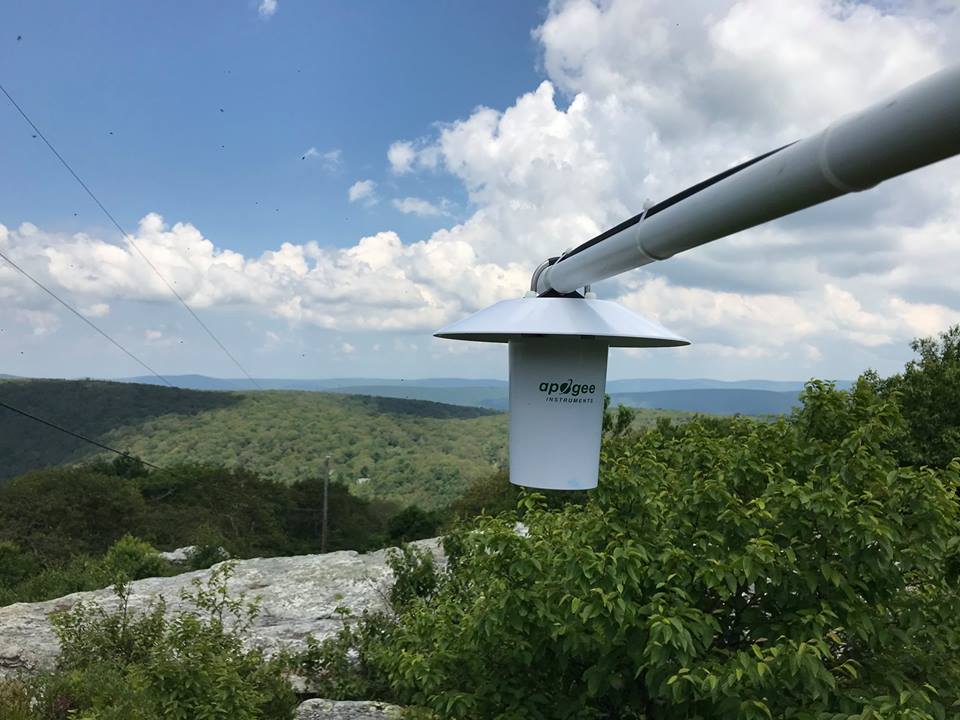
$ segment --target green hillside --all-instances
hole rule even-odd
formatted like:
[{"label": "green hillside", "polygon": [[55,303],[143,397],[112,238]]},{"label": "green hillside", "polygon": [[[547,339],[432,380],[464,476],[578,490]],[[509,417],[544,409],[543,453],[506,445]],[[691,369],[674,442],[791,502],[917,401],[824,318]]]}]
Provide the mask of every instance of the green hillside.
[{"label": "green hillside", "polygon": [[[429,507],[439,506],[457,497],[472,480],[490,475],[506,459],[507,417],[486,410],[418,401],[305,392],[270,391],[259,393],[207,392],[110,382],[34,380],[5,382],[0,387],[1,400],[159,465],[196,462],[249,467],[267,478],[288,482],[321,474],[326,454],[331,454],[336,477],[350,484],[359,495],[382,497]],[[80,461],[100,454],[95,448],[5,410],[0,410],[0,478],[7,478],[33,468]],[[354,482],[359,477],[371,478],[365,485]]]},{"label": "green hillside", "polygon": [[[436,508],[458,498],[472,481],[489,476],[507,462],[507,416],[484,409],[409,399],[299,391],[225,392],[176,389],[153,385],[81,380],[13,380],[0,383],[0,400],[161,466],[197,462],[253,469],[265,478],[288,483],[321,474],[326,454],[331,454],[335,476],[360,496]],[[81,462],[104,454],[93,446],[0,408],[0,481],[35,468]],[[634,424],[638,427],[653,425],[659,417],[680,419],[689,415],[674,411],[640,410]]]},{"label": "green hillside", "polygon": [[[163,415],[187,418],[212,410],[236,405],[240,398],[223,393],[209,393],[154,386],[88,381],[6,379],[0,383],[0,400],[94,439],[103,441],[119,428],[139,426],[147,420]],[[0,408],[0,481],[36,468],[80,461],[97,453],[96,449],[82,441]]]}]

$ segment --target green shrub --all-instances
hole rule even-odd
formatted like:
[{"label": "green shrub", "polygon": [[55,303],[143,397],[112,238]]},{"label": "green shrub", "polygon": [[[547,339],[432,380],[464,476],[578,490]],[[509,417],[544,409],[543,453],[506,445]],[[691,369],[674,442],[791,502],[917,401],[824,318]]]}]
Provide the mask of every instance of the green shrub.
[{"label": "green shrub", "polygon": [[312,691],[325,698],[340,700],[358,700],[375,698],[390,701],[396,699],[390,684],[385,661],[390,643],[391,633],[396,624],[396,616],[419,598],[429,598],[438,586],[440,575],[430,552],[411,545],[404,545],[388,552],[387,561],[394,575],[394,582],[387,597],[391,613],[365,611],[355,618],[347,608],[338,608],[337,612],[343,623],[343,629],[335,635],[319,642],[310,636],[307,651],[291,656],[287,661],[295,673],[306,678]]},{"label": "green shrub", "polygon": [[616,410],[611,409],[611,399],[609,395],[605,393],[604,400],[602,423],[602,432],[608,437],[625,435],[629,432],[637,416],[637,409],[621,404],[617,405]]},{"label": "green shrub", "polygon": [[[449,536],[450,568],[431,591],[407,601],[393,624],[371,633],[352,627],[344,646],[367,662],[388,689],[384,698],[419,707],[446,718],[642,718],[646,720],[790,718],[796,720],[938,720],[955,715],[960,703],[960,588],[956,585],[960,536],[955,493],[960,480],[960,462],[941,470],[900,467],[892,445],[904,426],[898,408],[864,381],[848,393],[814,382],[804,391],[804,406],[791,418],[768,423],[738,418],[719,425],[700,421],[608,442],[604,450],[600,485],[586,504],[551,509],[539,495],[525,495],[517,512],[478,518]],[[530,533],[520,537],[513,528],[521,513]]]},{"label": "green shrub", "polygon": [[306,651],[289,656],[287,663],[292,672],[306,679],[308,687],[320,697],[335,700],[368,700],[372,698],[388,701],[395,699],[384,664],[383,656],[396,621],[385,613],[364,611],[359,617],[352,616],[349,610],[341,607],[336,610],[343,623],[343,628],[336,634],[321,641],[308,637]]},{"label": "green shrub", "polygon": [[172,571],[171,564],[160,556],[157,550],[148,543],[128,534],[120,539],[110,547],[103,559],[104,571],[114,579],[121,578],[129,580],[167,575]]},{"label": "green shrub", "polygon": [[387,525],[387,536],[390,543],[403,543],[436,536],[439,527],[443,520],[441,513],[437,511],[428,511],[412,504],[391,517]]},{"label": "green shrub", "polygon": [[77,553],[94,556],[101,555],[124,534],[137,531],[147,521],[147,508],[139,489],[129,480],[88,467],[56,468],[34,471],[12,479],[0,488],[0,538],[14,540],[44,563],[64,562]]},{"label": "green shrub", "polygon": [[27,684],[33,714],[22,716],[34,720],[154,720],[158,718],[221,718],[225,720],[286,720],[292,717],[297,701],[280,661],[265,659],[260,650],[245,650],[243,640],[257,611],[257,606],[227,595],[227,582],[232,568],[227,564],[215,570],[206,586],[195,580],[192,593],[184,593],[181,598],[196,610],[182,610],[167,618],[163,599],[156,600],[143,615],[129,610],[129,585],[118,585],[116,591],[121,604],[117,612],[108,612],[96,605],[79,604],[67,612],[53,617],[54,628],[62,648],[57,669]]},{"label": "green shrub", "polygon": [[12,588],[34,572],[36,564],[35,559],[23,551],[16,542],[0,540],[0,589]]},{"label": "green shrub", "polygon": [[387,563],[394,575],[394,581],[388,596],[392,608],[397,612],[407,607],[418,598],[429,598],[436,590],[440,577],[431,552],[413,545],[403,545],[387,552]]},{"label": "green shrub", "polygon": [[910,344],[917,357],[908,362],[903,372],[881,381],[874,373],[868,377],[900,404],[905,421],[905,432],[898,445],[898,452],[904,464],[944,467],[954,458],[960,458],[960,351],[960,325],[954,325],[936,337],[918,338]]},{"label": "green shrub", "polygon": [[35,602],[60,597],[71,593],[102,588],[108,586],[113,578],[105,572],[101,561],[82,554],[78,554],[65,563],[49,565],[40,569],[22,581],[12,589],[10,602]]},{"label": "green shrub", "polygon": [[19,577],[19,581],[5,585],[0,575],[0,606],[14,602],[31,602],[47,600],[76,592],[100,589],[115,583],[148,577],[165,576],[175,573],[177,569],[170,563],[164,560],[154,548],[144,541],[127,534],[111,546],[102,558],[95,558],[82,554],[77,554],[65,562],[55,562],[43,567],[31,556],[16,551],[13,544],[0,542],[0,574],[4,567],[21,569],[18,573],[8,572],[9,577]]},{"label": "green shrub", "polygon": [[514,509],[521,491],[519,487],[509,482],[509,473],[505,470],[500,470],[494,474],[473,481],[459,498],[451,504],[450,509],[456,519],[469,519],[485,513],[493,515]]},{"label": "green shrub", "polygon": [[0,717],[4,720],[35,720],[36,716],[31,706],[31,695],[29,687],[24,681],[17,679],[0,680]]},{"label": "green shrub", "polygon": [[224,547],[227,541],[217,528],[206,523],[197,531],[195,543],[188,553],[187,560],[190,569],[195,570],[206,569],[217,563],[230,559],[230,554]]}]

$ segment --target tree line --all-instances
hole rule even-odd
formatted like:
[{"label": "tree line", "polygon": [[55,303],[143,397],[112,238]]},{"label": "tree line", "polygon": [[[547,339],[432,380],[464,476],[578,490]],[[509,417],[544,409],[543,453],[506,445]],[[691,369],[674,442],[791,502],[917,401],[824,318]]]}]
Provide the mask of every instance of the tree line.
[{"label": "tree line", "polygon": [[[320,552],[324,482],[315,476],[290,484],[269,480],[251,471],[204,465],[177,466],[165,471],[151,471],[134,458],[121,457],[113,461],[35,471],[16,477],[0,488],[0,603],[40,600],[111,584],[115,570],[124,569],[129,579],[183,570],[158,559],[154,550],[196,546],[191,565],[199,568],[226,557],[291,555]],[[355,497],[343,483],[334,481],[329,484],[328,549],[364,551],[435,534],[444,514]],[[118,560],[132,554],[141,559],[118,565]]]}]

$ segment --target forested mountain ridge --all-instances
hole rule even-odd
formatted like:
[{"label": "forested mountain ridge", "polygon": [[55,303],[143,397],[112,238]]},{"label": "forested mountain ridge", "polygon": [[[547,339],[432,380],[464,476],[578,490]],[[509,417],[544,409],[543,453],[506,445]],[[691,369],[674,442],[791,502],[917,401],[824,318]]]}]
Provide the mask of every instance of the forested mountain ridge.
[{"label": "forested mountain ridge", "polygon": [[[138,425],[157,416],[169,414],[185,418],[205,411],[235,405],[240,398],[224,393],[210,393],[158,386],[123,384],[85,380],[36,380],[6,378],[0,386],[0,400],[20,409],[101,442],[120,428]],[[96,455],[99,451],[88,443],[4,409],[0,409],[0,481],[32,469],[80,461]]]},{"label": "forested mountain ridge", "polygon": [[[361,497],[386,499],[428,508],[442,507],[460,496],[473,481],[489,476],[507,462],[507,416],[487,409],[403,398],[296,391],[222,392],[190,390],[153,385],[87,380],[13,380],[0,383],[0,399],[15,407],[160,466],[195,463],[248,468],[268,479],[289,483],[322,474],[329,453],[335,476]],[[94,446],[0,408],[0,481],[35,468],[80,462],[105,455]],[[649,410],[637,413],[636,426],[649,426],[661,417],[680,418],[686,414],[671,411]]]},{"label": "forested mountain ridge", "polygon": [[[269,479],[289,482],[321,474],[327,454],[331,455],[335,477],[351,484],[360,495],[398,499],[436,507],[458,496],[472,480],[491,474],[505,460],[506,417],[487,410],[419,401],[292,391],[246,393],[201,391],[101,381],[17,380],[0,385],[0,400],[160,466],[199,462],[254,469]],[[4,409],[0,414],[0,480],[34,468],[88,460],[101,454],[95,447]],[[357,478],[368,477],[370,482],[356,485]]]}]

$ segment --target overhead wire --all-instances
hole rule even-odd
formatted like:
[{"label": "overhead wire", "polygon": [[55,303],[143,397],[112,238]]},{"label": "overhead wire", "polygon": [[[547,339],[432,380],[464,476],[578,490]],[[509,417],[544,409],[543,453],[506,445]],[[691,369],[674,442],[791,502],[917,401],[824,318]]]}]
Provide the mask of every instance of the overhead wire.
[{"label": "overhead wire", "polygon": [[[10,411],[83,441],[123,457],[132,457],[129,453],[117,449],[100,442],[75,431],[71,430],[51,421],[45,419],[0,400],[0,406]],[[134,458],[140,463],[153,469],[165,472],[171,472],[167,469],[139,458]]]},{"label": "overhead wire", "polygon": [[0,90],[37,135],[95,203],[121,234],[124,240],[130,244],[158,277],[159,277],[174,296],[214,342],[240,370],[258,391],[263,389],[238,360],[203,321],[142,250],[134,240],[132,235],[126,232],[120,223],[48,139],[24,110],[0,82]]},{"label": "overhead wire", "polygon": [[[0,400],[0,406],[10,411],[97,447],[127,458],[134,460],[142,465],[165,474],[169,477],[181,480],[187,479],[185,475],[173,471],[102,443],[78,432],[71,430],[51,421],[45,419]],[[174,485],[155,498],[156,501],[161,501],[172,495],[178,490]]]},{"label": "overhead wire", "polygon": [[69,311],[85,323],[141,366],[168,386],[175,387],[172,383],[107,333],[86,316],[63,299],[39,280],[15,262],[4,252],[0,251],[0,257],[16,270],[26,277]]}]

